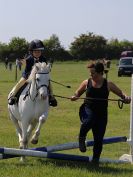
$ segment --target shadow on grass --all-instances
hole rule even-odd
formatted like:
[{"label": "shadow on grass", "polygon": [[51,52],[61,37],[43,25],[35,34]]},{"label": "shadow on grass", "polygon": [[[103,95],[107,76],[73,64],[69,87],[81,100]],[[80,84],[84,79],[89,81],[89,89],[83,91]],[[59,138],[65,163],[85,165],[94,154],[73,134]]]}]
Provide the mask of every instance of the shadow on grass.
[{"label": "shadow on grass", "polygon": [[43,167],[43,169],[46,165],[48,167],[61,168],[61,167],[64,168],[72,170],[84,170],[89,172],[105,174],[118,175],[120,176],[121,175],[125,174],[131,176],[133,173],[133,169],[131,165],[132,164],[122,164],[104,163],[100,163],[98,167],[90,162],[69,161],[63,160],[48,159],[44,159],[36,158],[30,159],[24,163],[20,162],[19,159],[19,158],[16,159],[19,161],[10,161],[10,159],[6,160],[3,160],[0,164],[0,169],[2,170],[8,168],[6,167],[13,169],[17,167],[18,168],[27,168],[27,166],[30,168],[39,167]]},{"label": "shadow on grass", "polygon": [[47,165],[45,166],[49,165],[48,166],[52,164],[53,165],[56,167],[64,167],[72,169],[77,169],[84,170],[84,169],[88,171],[89,172],[93,172],[106,174],[113,173],[111,174],[115,174],[119,173],[117,174],[129,173],[133,173],[133,170],[130,163],[129,166],[125,167],[125,163],[123,167],[123,164],[114,164],[116,165],[109,163],[100,163],[98,167],[97,165],[90,163],[92,162],[83,162],[69,161],[61,160],[57,160],[47,159],[49,160],[38,159],[39,163],[43,164],[41,165]]}]

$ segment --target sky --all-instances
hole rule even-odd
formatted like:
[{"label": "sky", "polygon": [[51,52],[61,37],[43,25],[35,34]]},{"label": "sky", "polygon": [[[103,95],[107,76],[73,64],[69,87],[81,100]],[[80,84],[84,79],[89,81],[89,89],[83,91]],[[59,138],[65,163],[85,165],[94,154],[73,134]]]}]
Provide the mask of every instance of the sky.
[{"label": "sky", "polygon": [[4,43],[8,43],[13,37],[17,37],[24,38],[29,42],[35,39],[46,40],[44,39],[49,39],[52,34],[56,34],[59,38],[61,45],[67,49],[74,40],[82,34],[87,34],[88,32],[92,32],[97,35],[100,35],[109,40],[113,38],[117,38],[119,40],[126,40],[133,41],[133,0],[0,0],[0,42]]}]

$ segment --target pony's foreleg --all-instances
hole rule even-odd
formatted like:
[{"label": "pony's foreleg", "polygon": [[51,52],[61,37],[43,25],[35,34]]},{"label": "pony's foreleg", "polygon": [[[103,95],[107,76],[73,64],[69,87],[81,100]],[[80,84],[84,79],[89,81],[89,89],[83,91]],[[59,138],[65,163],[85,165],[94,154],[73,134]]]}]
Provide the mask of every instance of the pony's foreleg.
[{"label": "pony's foreleg", "polygon": [[22,140],[22,130],[17,119],[15,118],[11,112],[10,113],[10,118],[13,122],[16,128],[17,133],[19,140],[19,144],[21,144]]},{"label": "pony's foreleg", "polygon": [[43,113],[45,114],[41,114],[43,115],[39,117],[39,122],[36,130],[33,136],[32,135],[31,143],[33,144],[37,144],[38,143],[38,139],[40,134],[40,132],[42,125],[46,120],[48,115],[48,113]]},{"label": "pony's foreleg", "polygon": [[22,125],[22,144],[21,148],[23,149],[27,149],[28,147],[28,139],[27,132],[28,126],[28,122],[25,122],[25,121],[21,123]]},{"label": "pony's foreleg", "polygon": [[35,129],[37,122],[38,121],[36,121],[32,122],[29,126],[27,132],[27,134],[28,140],[31,136],[31,134],[34,129]]},{"label": "pony's foreleg", "polygon": [[[27,149],[28,147],[28,138],[27,134],[28,124],[28,120],[27,122],[23,121],[21,122],[22,130],[22,140],[20,146],[21,149]],[[25,156],[21,156],[20,160],[21,162],[25,162],[26,161],[26,157]]]}]

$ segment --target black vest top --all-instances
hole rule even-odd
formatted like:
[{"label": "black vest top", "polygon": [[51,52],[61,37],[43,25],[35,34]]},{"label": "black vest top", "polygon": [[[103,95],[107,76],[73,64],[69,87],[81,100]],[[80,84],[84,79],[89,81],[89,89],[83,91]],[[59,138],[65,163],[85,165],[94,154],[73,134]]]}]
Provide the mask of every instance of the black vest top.
[{"label": "black vest top", "polygon": [[[109,93],[107,84],[107,80],[105,78],[102,85],[100,88],[95,88],[92,86],[92,82],[90,78],[88,81],[86,92],[86,97],[97,98],[104,99],[108,99]],[[91,110],[96,112],[98,113],[106,111],[108,106],[108,100],[101,100],[95,99],[93,100],[85,99],[85,102],[84,100],[85,105],[91,109]]]}]

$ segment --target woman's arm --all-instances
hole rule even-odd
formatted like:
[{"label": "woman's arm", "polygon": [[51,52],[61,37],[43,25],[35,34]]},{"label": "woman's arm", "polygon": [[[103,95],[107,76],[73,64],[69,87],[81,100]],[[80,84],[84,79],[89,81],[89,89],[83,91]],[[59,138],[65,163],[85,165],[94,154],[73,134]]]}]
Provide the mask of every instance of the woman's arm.
[{"label": "woman's arm", "polygon": [[123,99],[126,104],[127,102],[127,104],[131,102],[131,98],[124,93],[121,89],[112,82],[108,82],[108,87],[110,92],[111,91],[115,94]]},{"label": "woman's arm", "polygon": [[80,85],[78,89],[77,89],[72,97],[71,96],[71,101],[75,101],[85,92],[88,82],[88,80],[84,80]]}]

